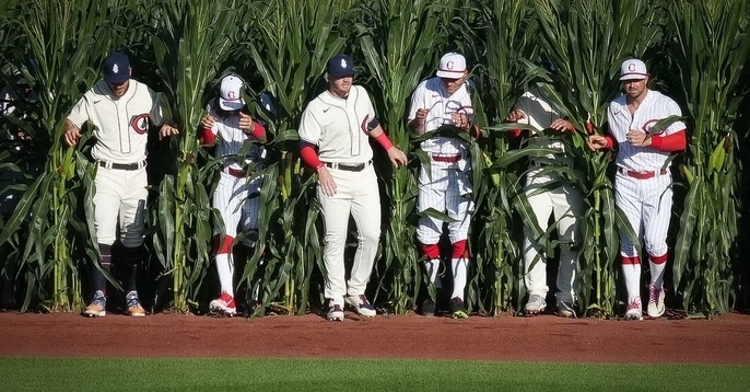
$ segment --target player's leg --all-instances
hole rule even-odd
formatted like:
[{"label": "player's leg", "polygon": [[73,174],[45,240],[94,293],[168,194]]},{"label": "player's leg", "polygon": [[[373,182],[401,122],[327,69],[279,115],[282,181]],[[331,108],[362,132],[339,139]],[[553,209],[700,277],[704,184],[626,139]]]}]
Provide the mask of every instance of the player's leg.
[{"label": "player's leg", "polygon": [[236,313],[236,304],[234,298],[234,274],[233,243],[237,233],[237,229],[242,213],[241,203],[244,198],[243,179],[234,177],[225,173],[221,173],[219,182],[213,194],[212,205],[219,213],[221,221],[214,224],[213,248],[215,252],[215,262],[221,288],[220,297],[210,302],[209,306],[212,311],[232,316]]},{"label": "player's leg", "polygon": [[112,253],[112,246],[116,239],[117,223],[120,201],[118,192],[122,186],[119,182],[119,178],[109,170],[102,168],[97,168],[94,184],[95,188],[93,199],[94,211],[94,224],[100,256],[98,266],[94,263],[91,270],[93,287],[93,293],[91,302],[84,311],[85,315],[92,317],[105,316],[107,279],[104,274],[110,272]]},{"label": "player's leg", "polygon": [[468,238],[471,215],[474,205],[473,200],[472,185],[469,177],[470,171],[454,171],[448,171],[449,179],[448,186],[445,193],[447,214],[453,221],[448,223],[449,236],[452,246],[451,268],[453,275],[453,292],[451,296],[451,310],[453,318],[467,318],[469,313],[466,309],[464,297],[468,273],[468,266],[470,259],[470,253],[468,247]]},{"label": "player's leg", "polygon": [[[626,232],[621,230],[620,235],[620,252],[622,259],[622,270],[628,298],[627,302],[626,319],[640,320],[642,316],[642,303],[640,294],[641,264],[636,243]],[[643,181],[619,174],[616,176],[615,191],[615,200],[617,207],[623,212],[631,229],[636,237],[640,236],[642,230],[642,203],[638,185],[635,181]]]},{"label": "player's leg", "polygon": [[262,255],[263,249],[256,249],[256,245],[259,237],[259,219],[261,202],[260,197],[260,192],[263,181],[263,178],[256,178],[245,185],[247,197],[243,204],[243,211],[240,226],[244,234],[243,244],[248,248],[248,259],[254,258],[254,252],[261,251],[261,256],[258,260],[255,275],[259,278],[251,277],[248,289],[248,303],[250,307],[249,311],[254,313],[257,306],[261,303],[262,281],[262,276],[264,272],[262,268],[264,261]]},{"label": "player's leg", "polygon": [[122,174],[128,180],[124,190],[120,206],[120,241],[123,246],[122,260],[125,273],[124,286],[126,297],[127,313],[132,316],[145,316],[145,312],[140,303],[137,291],[137,280],[139,268],[147,257],[146,251],[143,247],[143,232],[146,216],[146,201],[148,196],[147,185],[147,177],[146,168],[135,171],[127,171]]},{"label": "player's leg", "polygon": [[[546,270],[547,266],[546,257],[533,229],[525,224],[524,231],[523,255],[524,259],[524,279],[529,297],[524,309],[526,314],[537,314],[544,311],[547,307],[546,298],[548,291]],[[550,181],[549,176],[534,175],[534,172],[528,172],[525,192],[529,205],[533,211],[536,224],[542,233],[547,232],[549,219],[553,209],[550,192],[541,190],[544,185]]]},{"label": "player's leg", "polygon": [[[417,231],[417,237],[420,252],[424,258],[423,264],[428,280],[428,294],[430,298],[426,299],[422,305],[422,314],[431,315],[435,313],[435,304],[437,300],[437,289],[442,288],[442,284],[438,273],[440,268],[440,253],[438,244],[442,233],[443,221],[432,217],[422,216],[419,220]],[[417,208],[420,213],[431,208],[440,212],[445,212],[445,194],[448,183],[444,163],[432,161],[429,171],[424,167],[420,168],[419,183],[419,190]]]},{"label": "player's leg", "polygon": [[662,176],[648,181],[654,184],[652,194],[644,200],[644,241],[649,260],[651,276],[649,288],[649,299],[647,307],[648,316],[656,318],[663,315],[665,311],[664,299],[665,295],[663,285],[665,268],[668,257],[668,247],[666,243],[672,207],[672,191],[669,185],[672,179],[668,176]]},{"label": "player's leg", "polygon": [[352,200],[351,211],[358,233],[358,245],[353,262],[348,288],[347,303],[353,307],[360,315],[368,317],[376,316],[376,311],[365,296],[366,287],[369,281],[377,252],[380,235],[381,216],[380,199],[376,174],[372,166],[371,166],[360,173],[355,173],[356,181],[359,190]]},{"label": "player's leg", "polygon": [[348,192],[351,188],[356,188],[357,184],[350,184],[350,179],[345,175],[349,172],[334,170],[329,170],[337,186],[337,193],[331,197],[324,195],[319,186],[317,192],[320,203],[325,232],[323,256],[325,269],[324,273],[325,281],[324,294],[328,301],[328,309],[327,318],[331,321],[343,321],[344,298],[347,292],[345,277],[344,252],[348,230],[348,226],[351,209],[351,196]]},{"label": "player's leg", "polygon": [[582,241],[580,237],[579,222],[585,211],[584,201],[577,189],[569,185],[565,185],[550,194],[554,207],[554,216],[557,222],[558,237],[561,243],[560,248],[559,265],[556,283],[558,290],[556,295],[558,314],[565,317],[575,317],[574,309],[577,280],[578,256]]}]

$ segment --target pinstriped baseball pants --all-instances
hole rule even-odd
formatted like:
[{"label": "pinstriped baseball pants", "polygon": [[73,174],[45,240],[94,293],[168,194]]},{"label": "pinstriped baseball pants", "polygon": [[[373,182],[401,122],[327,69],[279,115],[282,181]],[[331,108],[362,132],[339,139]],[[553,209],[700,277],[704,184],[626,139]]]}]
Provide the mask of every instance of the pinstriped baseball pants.
[{"label": "pinstriped baseball pants", "polygon": [[[635,233],[645,244],[648,255],[659,256],[666,254],[669,249],[666,242],[668,232],[672,206],[671,174],[660,175],[647,179],[637,179],[618,172],[615,181],[615,191],[616,205],[623,211]],[[620,248],[621,256],[632,257],[638,256],[638,250],[626,233],[620,233],[620,239],[621,243]]]}]

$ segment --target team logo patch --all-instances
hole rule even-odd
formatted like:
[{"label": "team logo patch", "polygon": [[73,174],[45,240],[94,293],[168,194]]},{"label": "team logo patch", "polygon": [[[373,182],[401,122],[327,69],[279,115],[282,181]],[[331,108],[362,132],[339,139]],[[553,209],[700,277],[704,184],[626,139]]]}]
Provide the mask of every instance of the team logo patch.
[{"label": "team logo patch", "polygon": [[446,68],[449,70],[453,70],[454,68],[454,62],[452,61],[448,61],[446,64]]},{"label": "team logo patch", "polygon": [[116,74],[119,72],[119,68],[117,64],[114,64],[113,69],[112,67],[112,72]]},{"label": "team logo patch", "polygon": [[141,114],[136,116],[132,119],[130,124],[133,130],[137,133],[142,135],[146,133],[148,129],[149,114]]},{"label": "team logo patch", "polygon": [[651,131],[652,127],[660,120],[656,119],[650,119],[652,120],[648,120],[643,126],[642,129],[645,133],[650,134],[648,133],[660,134],[665,130],[661,129],[663,130],[654,130],[654,132]]},{"label": "team logo patch", "polygon": [[628,66],[628,70],[631,71],[635,71],[636,69],[636,64],[634,63],[630,63]]},{"label": "team logo patch", "polygon": [[340,64],[343,69],[347,69],[348,68],[348,64],[346,60],[345,59],[341,59],[341,64]]},{"label": "team logo patch", "polygon": [[237,99],[236,95],[234,91],[229,91],[227,95],[228,99],[228,100],[233,101]]}]

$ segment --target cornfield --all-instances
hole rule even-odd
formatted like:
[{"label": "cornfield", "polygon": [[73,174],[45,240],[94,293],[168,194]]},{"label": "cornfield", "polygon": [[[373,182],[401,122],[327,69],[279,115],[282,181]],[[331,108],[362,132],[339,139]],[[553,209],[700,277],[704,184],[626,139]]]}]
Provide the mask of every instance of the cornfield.
[{"label": "cornfield", "polygon": [[[521,249],[524,226],[534,226],[521,185],[528,158],[546,152],[515,148],[505,132],[512,127],[502,122],[518,96],[536,82],[578,129],[563,141],[573,150],[574,168],[559,168],[584,194],[588,212],[581,218],[584,243],[579,258],[581,282],[576,293],[581,314],[609,318],[621,312],[625,295],[618,272],[618,231],[627,229],[614,204],[611,154],[593,154],[584,149],[587,132],[605,133],[607,104],[619,94],[618,68],[626,57],[644,58],[652,75],[652,86],[679,102],[688,125],[688,150],[673,157],[675,200],[671,220],[667,305],[688,317],[710,317],[750,305],[750,274],[739,228],[749,226],[745,165],[750,127],[750,6],[743,0],[710,1],[510,0],[439,1],[335,0],[327,3],[298,0],[239,1],[163,0],[133,2],[122,0],[11,0],[0,2],[0,82],[14,93],[14,112],[0,116],[2,143],[0,150],[0,300],[5,306],[48,311],[80,311],[89,295],[87,267],[97,260],[91,204],[94,169],[87,156],[91,140],[80,149],[66,148],[61,141],[66,115],[81,94],[100,78],[100,65],[109,52],[122,51],[131,57],[133,76],[160,93],[168,119],[182,131],[178,138],[150,143],[149,173],[150,191],[146,244],[151,256],[140,272],[141,298],[150,311],[204,312],[217,290],[210,245],[212,212],[209,197],[216,184],[216,161],[200,148],[196,132],[204,109],[222,75],[233,70],[247,80],[249,106],[270,132],[269,165],[257,174],[265,176],[258,248],[238,271],[239,286],[248,289],[259,282],[261,306],[247,316],[263,315],[263,309],[300,315],[323,304],[322,229],[315,193],[316,177],[299,162],[297,128],[305,104],[326,87],[323,77],[326,59],[339,52],[353,56],[358,71],[355,82],[367,88],[391,141],[410,155],[410,166],[392,170],[375,147],[383,214],[381,247],[367,295],[381,312],[400,314],[413,310],[426,286],[415,243],[417,183],[416,174],[421,155],[407,128],[405,118],[410,95],[420,81],[432,75],[442,53],[457,49],[469,60],[477,121],[486,134],[471,146],[475,205],[470,240],[472,262],[466,299],[471,311],[488,316],[519,309],[525,295]],[[555,234],[539,232],[547,256],[554,260]],[[108,273],[107,278],[119,288],[117,277]],[[541,64],[552,63],[555,73]]]}]

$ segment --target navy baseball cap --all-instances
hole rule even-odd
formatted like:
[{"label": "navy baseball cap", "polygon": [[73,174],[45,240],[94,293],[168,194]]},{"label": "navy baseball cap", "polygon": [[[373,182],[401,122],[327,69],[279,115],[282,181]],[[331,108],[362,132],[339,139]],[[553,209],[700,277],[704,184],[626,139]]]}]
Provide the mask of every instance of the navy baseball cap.
[{"label": "navy baseball cap", "polygon": [[337,77],[353,76],[355,73],[353,66],[353,63],[350,57],[346,55],[336,55],[329,60],[326,69],[328,74],[333,77]]},{"label": "navy baseball cap", "polygon": [[122,84],[130,78],[130,65],[129,58],[123,53],[116,52],[111,54],[105,59],[103,67],[104,79],[107,84]]}]

